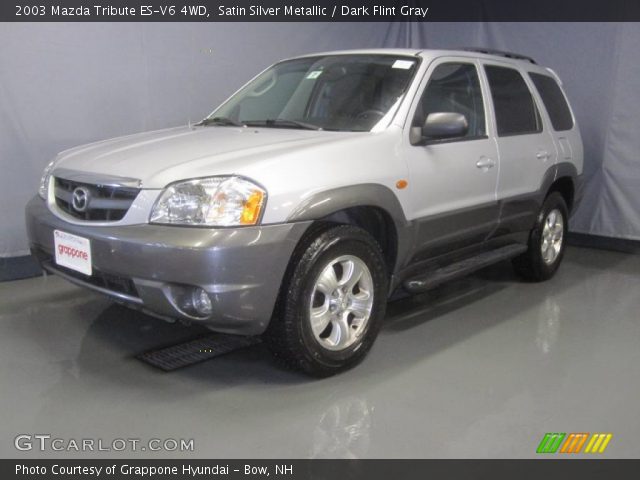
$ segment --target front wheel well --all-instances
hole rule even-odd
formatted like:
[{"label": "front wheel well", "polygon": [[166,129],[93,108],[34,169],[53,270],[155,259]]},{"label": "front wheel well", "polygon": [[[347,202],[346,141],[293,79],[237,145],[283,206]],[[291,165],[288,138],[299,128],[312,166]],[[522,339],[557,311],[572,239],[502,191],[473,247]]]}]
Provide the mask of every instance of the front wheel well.
[{"label": "front wheel well", "polygon": [[317,220],[317,223],[325,224],[329,223],[336,224],[347,224],[356,226],[363,229],[373,237],[381,248],[389,274],[394,271],[397,256],[398,242],[396,227],[394,222],[389,213],[380,207],[370,206],[356,206],[337,211],[330,214]]}]

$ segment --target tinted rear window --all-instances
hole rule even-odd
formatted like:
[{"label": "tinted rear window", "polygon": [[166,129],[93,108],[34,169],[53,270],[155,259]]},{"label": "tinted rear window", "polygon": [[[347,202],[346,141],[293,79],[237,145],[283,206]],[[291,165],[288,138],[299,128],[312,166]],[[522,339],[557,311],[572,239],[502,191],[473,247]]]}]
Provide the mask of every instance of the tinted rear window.
[{"label": "tinted rear window", "polygon": [[549,115],[554,130],[559,131],[564,131],[572,129],[574,125],[572,116],[569,107],[561,90],[555,79],[546,75],[535,73],[528,73],[542,99],[545,107]]},{"label": "tinted rear window", "polygon": [[494,106],[497,125],[498,135],[502,136],[535,133],[542,131],[540,118],[535,103],[523,77],[517,70],[505,67],[485,66],[485,69],[489,83]]}]

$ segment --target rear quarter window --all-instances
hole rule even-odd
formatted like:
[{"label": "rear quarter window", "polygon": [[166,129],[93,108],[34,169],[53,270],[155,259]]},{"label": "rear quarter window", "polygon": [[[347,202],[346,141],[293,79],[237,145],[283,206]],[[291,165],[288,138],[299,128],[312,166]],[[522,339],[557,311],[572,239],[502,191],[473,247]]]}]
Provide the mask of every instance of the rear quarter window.
[{"label": "rear quarter window", "polygon": [[559,131],[571,130],[574,124],[570,109],[562,92],[555,79],[546,75],[535,73],[528,73],[542,100],[550,118],[554,130]]}]

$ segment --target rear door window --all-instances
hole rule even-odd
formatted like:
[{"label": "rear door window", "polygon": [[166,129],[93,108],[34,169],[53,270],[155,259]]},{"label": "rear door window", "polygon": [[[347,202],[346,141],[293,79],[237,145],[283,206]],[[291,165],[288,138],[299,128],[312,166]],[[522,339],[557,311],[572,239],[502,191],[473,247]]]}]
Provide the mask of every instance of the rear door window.
[{"label": "rear door window", "polygon": [[499,136],[520,135],[542,132],[542,123],[535,102],[524,79],[518,70],[510,68],[490,65],[486,65],[485,69],[490,88],[493,101],[498,133]]}]

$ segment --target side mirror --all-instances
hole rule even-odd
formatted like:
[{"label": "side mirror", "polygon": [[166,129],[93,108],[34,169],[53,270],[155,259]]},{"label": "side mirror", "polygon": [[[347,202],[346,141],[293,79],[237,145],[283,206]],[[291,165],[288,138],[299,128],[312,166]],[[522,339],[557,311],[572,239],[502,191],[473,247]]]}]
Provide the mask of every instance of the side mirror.
[{"label": "side mirror", "polygon": [[463,114],[452,112],[436,112],[428,115],[423,127],[412,127],[411,132],[411,143],[416,145],[427,142],[431,140],[441,140],[451,138],[461,137],[467,134],[469,128],[467,119]]}]

